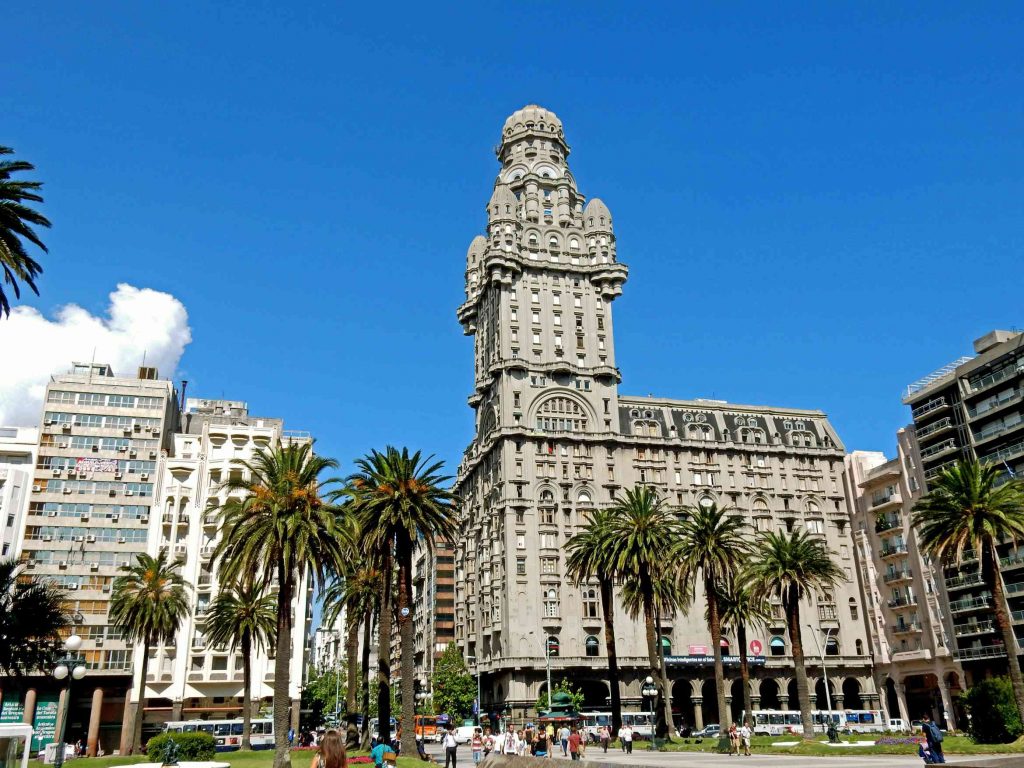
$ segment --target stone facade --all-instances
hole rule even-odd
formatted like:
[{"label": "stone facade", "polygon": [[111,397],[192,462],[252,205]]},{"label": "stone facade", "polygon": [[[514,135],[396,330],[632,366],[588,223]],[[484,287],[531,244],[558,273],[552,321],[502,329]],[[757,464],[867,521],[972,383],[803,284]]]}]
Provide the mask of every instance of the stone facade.
[{"label": "stone facade", "polygon": [[[566,540],[584,526],[589,509],[609,505],[618,493],[637,484],[653,485],[671,504],[686,505],[714,502],[741,509],[754,530],[805,528],[824,538],[848,576],[835,592],[809,596],[803,610],[809,670],[825,707],[821,662],[810,658],[829,634],[827,662],[833,705],[870,706],[877,704],[843,485],[844,447],[821,411],[738,405],[712,400],[677,400],[619,395],[611,308],[629,273],[619,260],[611,213],[599,199],[585,201],[567,164],[569,150],[559,118],[541,107],[527,106],[507,119],[497,153],[501,167],[487,210],[487,235],[474,238],[466,256],[466,300],[457,311],[465,333],[474,336],[475,386],[468,400],[476,415],[476,435],[460,463],[456,490],[464,501],[456,557],[455,636],[465,655],[478,659],[484,709],[504,708],[515,717],[528,714],[542,689],[547,661],[555,681],[567,676],[584,689],[588,706],[604,708],[607,694],[601,613],[596,586],[573,587],[564,578]],[[662,617],[675,711],[686,723],[718,722],[711,665],[701,661],[709,642],[699,589],[690,614]],[[774,623],[762,633],[750,632],[765,654],[754,667],[753,698],[762,708],[795,705],[792,664],[779,606]],[[624,702],[631,708],[641,707],[640,683],[649,672],[641,622],[631,621],[621,610],[615,615]],[[735,714],[740,697],[737,665],[727,666]],[[557,654],[545,659],[546,641]]]}]

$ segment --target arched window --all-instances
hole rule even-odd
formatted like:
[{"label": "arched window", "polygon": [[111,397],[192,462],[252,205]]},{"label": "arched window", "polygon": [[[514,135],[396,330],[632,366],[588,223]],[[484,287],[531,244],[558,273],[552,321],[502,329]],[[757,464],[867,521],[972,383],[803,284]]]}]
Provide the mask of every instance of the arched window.
[{"label": "arched window", "polygon": [[807,513],[820,513],[820,508],[819,504],[815,501],[809,500],[806,505]]},{"label": "arched window", "polygon": [[814,447],[816,443],[814,436],[810,432],[802,431],[792,431],[790,434],[790,441],[792,446]]},{"label": "arched window", "polygon": [[587,419],[583,408],[579,403],[572,399],[564,397],[553,397],[544,402],[539,409],[536,421],[537,429],[545,431],[565,431],[574,432],[587,431]]},{"label": "arched window", "polygon": [[661,636],[661,649],[663,656],[668,656],[672,655],[672,646],[670,638],[666,636]]},{"label": "arched window", "polygon": [[547,653],[549,657],[559,657],[560,647],[558,638],[555,636],[549,636],[547,639]]},{"label": "arched window", "polygon": [[856,655],[859,656],[864,656],[863,646],[863,642],[860,638],[855,641]]},{"label": "arched window", "polygon": [[786,656],[786,648],[784,639],[779,636],[773,636],[769,642],[770,654],[773,656]]},{"label": "arched window", "polygon": [[826,640],[825,649],[826,656],[839,656],[839,645],[838,640],[835,636],[831,636]]},{"label": "arched window", "polygon": [[580,249],[580,242],[576,237],[572,237],[569,242],[569,246],[570,250],[577,251]]},{"label": "arched window", "polygon": [[636,421],[633,425],[633,434],[640,436],[650,436],[655,437],[660,436],[661,431],[659,423],[652,421]]},{"label": "arched window", "polygon": [[599,618],[599,603],[598,590],[593,587],[585,587],[582,591],[583,615],[585,619],[595,619]]},{"label": "arched window", "polygon": [[535,248],[539,246],[539,239],[535,233],[530,233],[528,237],[528,246]]},{"label": "arched window", "polygon": [[548,490],[543,490],[540,494],[540,499],[541,503],[545,503],[550,504],[554,502],[554,497],[552,491]]},{"label": "arched window", "polygon": [[556,588],[549,588],[544,593],[544,613],[545,617],[550,618],[558,617],[559,613],[559,609],[558,592]]},{"label": "arched window", "polygon": [[592,501],[589,491],[583,490],[578,493],[577,499],[578,504],[590,504]]},{"label": "arched window", "polygon": [[558,250],[559,246],[559,242],[557,236],[551,235],[549,238],[548,243],[549,249]]},{"label": "arched window", "polygon": [[766,442],[764,431],[758,428],[752,428],[746,427],[739,430],[740,441],[744,443],[752,443],[761,444]]},{"label": "arched window", "polygon": [[587,657],[595,657],[599,655],[599,649],[600,647],[598,638],[594,636],[588,636],[585,641],[585,653]]},{"label": "arched window", "polygon": [[687,438],[694,440],[712,440],[712,430],[710,426],[698,424],[691,424],[687,426]]}]

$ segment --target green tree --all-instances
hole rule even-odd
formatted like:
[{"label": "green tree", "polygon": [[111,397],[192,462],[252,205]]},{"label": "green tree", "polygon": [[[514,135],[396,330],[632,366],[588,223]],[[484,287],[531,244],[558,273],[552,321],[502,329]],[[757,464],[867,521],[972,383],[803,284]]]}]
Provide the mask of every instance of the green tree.
[{"label": "green tree", "polygon": [[1024,733],[1024,725],[1018,710],[1011,680],[1006,677],[997,677],[983,680],[961,695],[961,700],[970,716],[969,721],[970,734],[976,742],[988,744],[1006,744],[1014,741]]},{"label": "green tree", "polygon": [[302,692],[302,709],[305,714],[305,727],[316,729],[323,725],[332,717],[346,695],[349,687],[344,671],[339,669],[325,669],[324,671],[309,678]]},{"label": "green tree", "polygon": [[168,560],[167,550],[161,550],[155,558],[147,554],[138,554],[135,562],[120,569],[121,574],[113,583],[109,614],[111,622],[119,629],[130,644],[143,644],[142,665],[134,722],[130,741],[124,746],[123,753],[130,754],[140,745],[144,714],[145,694],[150,651],[156,644],[172,644],[182,621],[189,612],[188,585],[180,575],[180,563]]},{"label": "green tree", "polygon": [[455,643],[449,643],[445,650],[435,663],[432,684],[432,701],[434,712],[438,714],[447,714],[457,721],[471,715],[473,703],[477,694],[477,685],[474,677],[470,675],[460,650]]},{"label": "green tree", "polygon": [[[10,285],[15,297],[20,298],[19,280],[38,295],[35,278],[42,273],[42,266],[28,254],[23,241],[28,241],[44,252],[48,250],[32,227],[50,227],[49,220],[25,202],[44,202],[38,191],[43,183],[32,181],[18,181],[11,178],[13,174],[36,169],[33,165],[25,161],[9,160],[0,160],[0,268],[3,272],[3,281],[0,285],[0,311],[7,317],[10,313],[10,300],[3,288],[5,284]],[[14,149],[0,145],[0,157],[13,154]]]},{"label": "green tree", "polygon": [[222,578],[231,581],[249,575],[269,584],[276,577],[278,586],[275,637],[278,650],[275,656],[273,715],[275,736],[274,768],[284,768],[291,763],[288,746],[290,665],[293,627],[292,602],[305,575],[322,585],[328,573],[339,570],[348,547],[347,528],[339,518],[343,510],[321,498],[321,493],[334,481],[321,477],[325,472],[338,466],[334,460],[314,455],[311,443],[291,443],[284,445],[279,441],[274,448],[258,451],[250,462],[242,462],[242,478],[227,480],[226,489],[242,496],[231,495],[221,512],[222,537],[214,553]]},{"label": "green tree", "polygon": [[560,694],[568,696],[573,710],[578,712],[582,710],[584,706],[584,694],[581,688],[574,688],[566,678],[561,679],[563,680],[554,683],[550,699],[546,690],[542,692],[535,704],[535,711],[540,712],[547,712],[550,708],[552,699]]},{"label": "green tree", "polygon": [[607,652],[612,728],[612,732],[617,734],[621,727],[622,715],[620,684],[614,622],[615,594],[615,572],[609,533],[612,513],[608,510],[594,510],[589,513],[586,527],[567,541],[565,547],[567,554],[567,575],[578,588],[592,579],[597,579],[601,599],[605,646]]},{"label": "green tree", "polygon": [[[680,583],[683,589],[690,593],[696,583],[702,583],[706,601],[706,614],[714,660],[714,676],[717,694],[717,704],[720,722],[725,723],[730,715],[727,706],[721,643],[722,632],[720,596],[749,553],[747,538],[748,527],[743,518],[733,509],[712,504],[686,507],[679,538],[676,544],[675,556]],[[720,737],[720,749],[726,733]]]},{"label": "green tree", "polygon": [[[413,556],[418,545],[433,550],[437,539],[451,541],[455,533],[455,496],[443,486],[452,479],[440,473],[444,465],[420,454],[389,446],[382,452],[374,451],[356,461],[357,472],[349,477],[345,492],[349,497],[351,510],[359,529],[361,548],[386,578],[380,614],[380,626],[378,696],[380,737],[389,738],[390,695],[390,638],[383,636],[391,631],[391,570],[397,565],[397,614],[399,629],[402,718],[405,723],[413,722],[415,711],[415,688],[413,574]],[[402,732],[402,748],[407,755],[416,753],[415,729],[405,728]]]},{"label": "green tree", "polygon": [[13,676],[44,669],[51,664],[54,651],[60,642],[59,632],[68,626],[69,620],[65,605],[68,596],[65,592],[24,572],[23,568],[13,559],[0,560],[0,673]]},{"label": "green tree", "polygon": [[220,591],[211,603],[204,621],[204,632],[212,646],[227,645],[233,651],[241,649],[243,665],[243,729],[241,749],[246,750],[251,749],[250,737],[252,708],[251,695],[252,686],[251,669],[252,651],[272,647],[276,630],[277,608],[277,596],[268,592],[265,583],[257,579],[245,578],[241,582],[221,584]]},{"label": "green tree", "polygon": [[767,604],[757,597],[747,582],[745,574],[741,573],[727,581],[724,589],[719,596],[722,627],[734,629],[736,635],[740,663],[741,681],[743,693],[743,710],[749,718],[752,709],[749,663],[747,651],[747,636],[746,631],[748,627],[765,627],[771,618]]},{"label": "green tree", "polygon": [[660,641],[656,637],[656,606],[659,594],[665,595],[669,584],[675,581],[675,574],[671,571],[673,554],[681,531],[679,520],[668,508],[654,489],[647,486],[640,486],[626,491],[625,496],[616,498],[611,510],[611,519],[609,523],[610,561],[623,583],[624,589],[631,589],[638,598],[634,603],[624,599],[626,609],[634,619],[643,613],[651,674],[659,684],[656,734],[661,738],[669,737],[669,725],[672,721],[669,685],[664,669]]},{"label": "green tree", "polygon": [[930,490],[914,507],[911,518],[912,525],[916,528],[921,548],[935,560],[947,566],[962,567],[965,551],[971,550],[979,556],[981,579],[993,597],[993,614],[1008,656],[1008,669],[1019,714],[1024,720],[1024,681],[1017,652],[1017,642],[1005,602],[1005,590],[1001,576],[998,548],[999,541],[1024,541],[1024,481],[1013,478],[999,485],[1002,473],[996,466],[971,460],[961,460],[930,481]]},{"label": "green tree", "polygon": [[843,572],[835,563],[830,552],[823,543],[804,531],[795,531],[790,534],[771,532],[761,535],[758,539],[747,571],[748,585],[758,599],[764,601],[771,597],[779,597],[785,613],[792,651],[797,694],[805,739],[813,739],[812,711],[803,651],[800,619],[800,602],[806,593],[833,587],[844,578]]}]

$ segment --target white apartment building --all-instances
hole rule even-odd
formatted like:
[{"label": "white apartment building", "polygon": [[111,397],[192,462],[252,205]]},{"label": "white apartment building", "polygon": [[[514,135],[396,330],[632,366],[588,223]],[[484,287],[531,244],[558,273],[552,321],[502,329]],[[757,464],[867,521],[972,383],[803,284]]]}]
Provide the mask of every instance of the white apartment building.
[{"label": "white apartment building", "polygon": [[23,533],[24,517],[27,512],[37,453],[38,429],[21,427],[0,427],[0,559],[14,558],[18,556]]}]

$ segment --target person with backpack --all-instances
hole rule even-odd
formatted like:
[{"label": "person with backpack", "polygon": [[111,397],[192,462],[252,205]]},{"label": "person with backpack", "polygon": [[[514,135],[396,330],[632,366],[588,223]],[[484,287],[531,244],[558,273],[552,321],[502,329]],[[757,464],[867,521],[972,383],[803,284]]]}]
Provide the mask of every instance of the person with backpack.
[{"label": "person with backpack", "polygon": [[924,714],[923,719],[922,728],[927,742],[928,748],[932,755],[932,759],[934,763],[946,763],[942,748],[943,735],[941,731],[928,714]]}]

